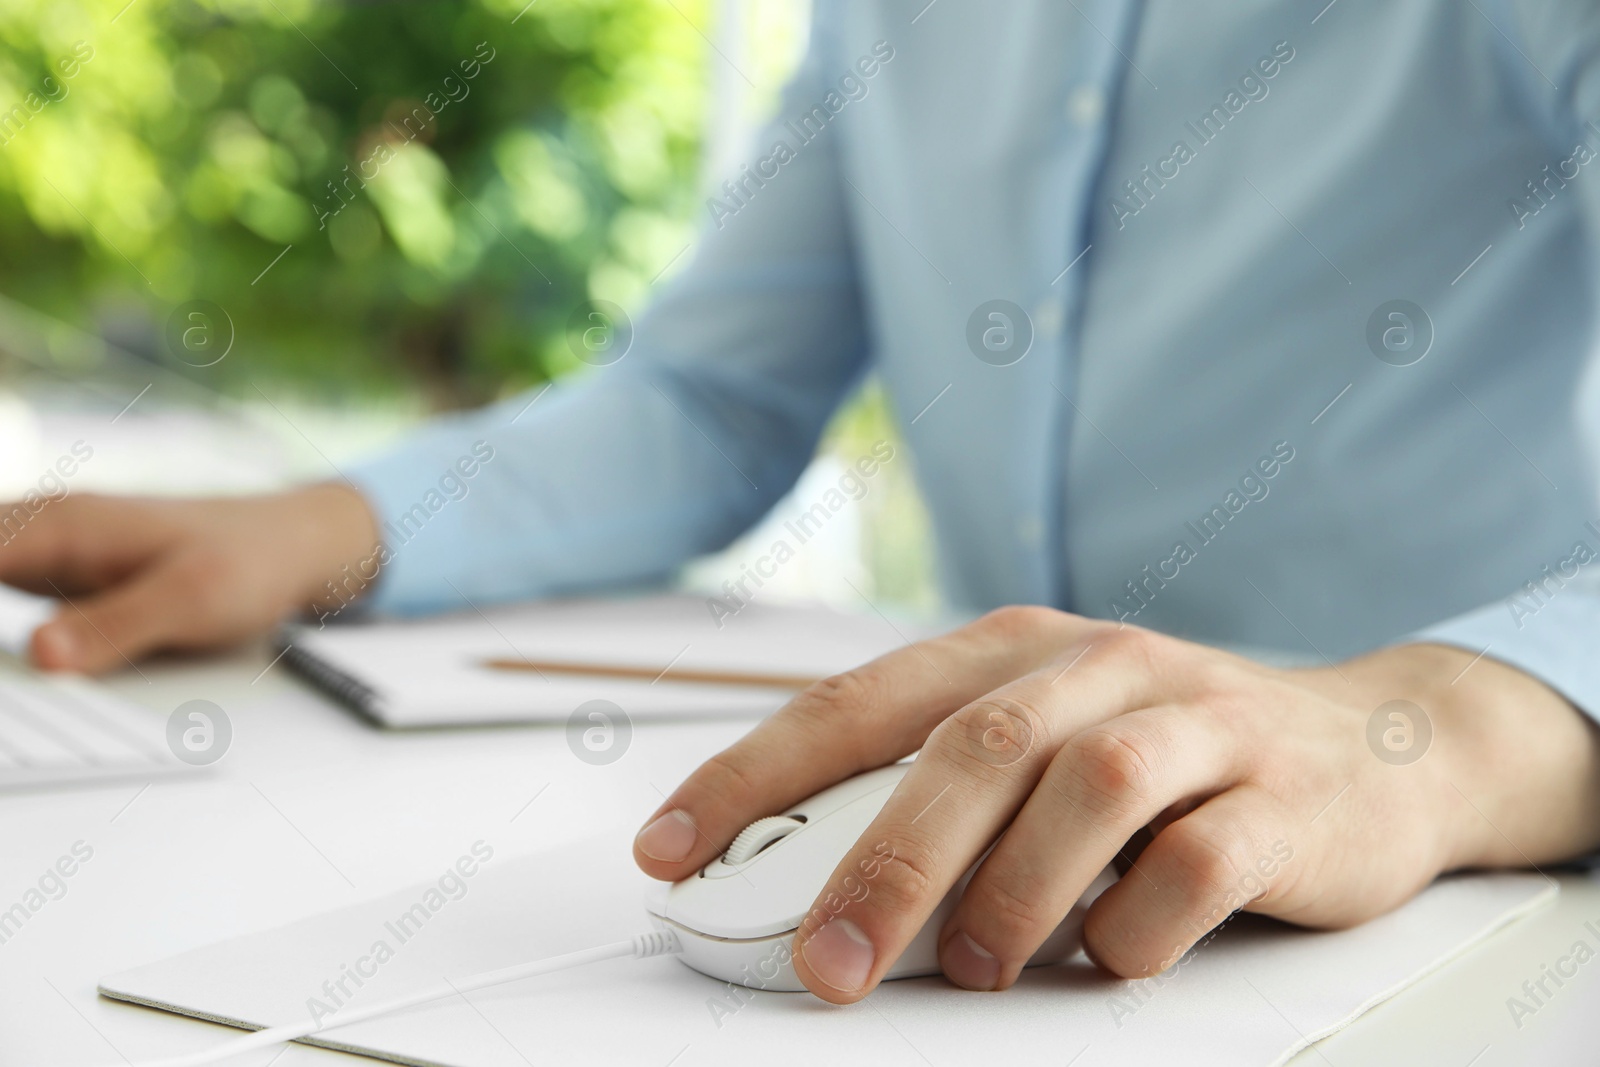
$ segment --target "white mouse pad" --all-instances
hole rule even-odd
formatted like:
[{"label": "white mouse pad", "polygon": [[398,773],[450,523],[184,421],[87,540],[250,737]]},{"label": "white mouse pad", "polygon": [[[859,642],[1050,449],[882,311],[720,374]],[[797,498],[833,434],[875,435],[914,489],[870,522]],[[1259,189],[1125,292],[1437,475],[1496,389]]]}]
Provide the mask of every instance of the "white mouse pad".
[{"label": "white mouse pad", "polygon": [[[1162,979],[1123,983],[1083,962],[1036,969],[1003,994],[969,994],[933,978],[887,983],[860,1005],[837,1009],[805,994],[749,992],[706,978],[670,958],[615,961],[443,1000],[393,1016],[326,1032],[312,1042],[420,1067],[525,1067],[544,1063],[777,1065],[835,1062],[962,1064],[992,1060],[1086,1067],[1181,1060],[1187,1064],[1274,1065],[1342,1026],[1512,920],[1555,898],[1555,884],[1535,874],[1491,874],[1443,879],[1400,910],[1353,930],[1317,934],[1246,916],[1236,920]],[[405,993],[423,984],[618,940],[650,928],[641,903],[649,881],[632,867],[627,842],[609,837],[534,856],[491,855],[467,877],[450,877],[273,930],[233,939],[102,980],[103,995],[248,1028],[286,1023]],[[234,1031],[207,1026],[208,1038],[227,1041]],[[193,1033],[171,1051],[194,1051]]]}]

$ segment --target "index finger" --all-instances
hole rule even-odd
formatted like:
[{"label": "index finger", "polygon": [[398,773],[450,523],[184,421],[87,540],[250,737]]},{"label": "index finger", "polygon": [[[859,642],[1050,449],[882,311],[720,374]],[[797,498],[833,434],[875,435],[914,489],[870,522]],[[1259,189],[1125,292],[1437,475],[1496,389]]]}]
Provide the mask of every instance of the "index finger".
[{"label": "index finger", "polygon": [[89,495],[75,495],[58,499],[40,497],[36,508],[24,502],[0,502],[0,581],[35,593],[50,594],[59,588],[70,594],[101,587],[116,581],[160,549],[161,536],[144,509],[129,499],[118,500]]},{"label": "index finger", "polygon": [[922,746],[932,729],[956,710],[1051,657],[1066,635],[1094,625],[1075,617],[1041,608],[1002,608],[945,635],[912,644],[810,687],[732,746],[702,765],[660,806],[635,840],[635,860],[652,877],[675,881],[688,876],[720,854],[737,833],[756,818],[778,812],[856,773],[892,763]]}]

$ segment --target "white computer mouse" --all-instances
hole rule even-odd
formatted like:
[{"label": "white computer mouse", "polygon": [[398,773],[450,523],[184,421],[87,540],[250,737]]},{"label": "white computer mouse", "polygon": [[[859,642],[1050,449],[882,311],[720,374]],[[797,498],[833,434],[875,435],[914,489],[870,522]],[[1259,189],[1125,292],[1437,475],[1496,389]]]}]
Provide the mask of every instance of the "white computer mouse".
[{"label": "white computer mouse", "polygon": [[[782,815],[758,819],[740,833],[722,856],[694,876],[660,889],[646,905],[655,920],[676,930],[684,948],[679,958],[695,970],[722,980],[764,990],[803,991],[793,970],[791,942],[840,862],[866,831],[910,765],[898,764],[856,776],[801,802]],[[886,980],[938,974],[937,938],[973,872],[969,870],[943,899],[911,944],[886,974]],[[1029,966],[1061,962],[1078,953],[1086,908],[1117,876],[1108,866],[1029,962]],[[845,898],[870,894],[881,863],[869,857],[835,888],[839,896],[825,899],[809,928],[815,929],[830,917],[829,904],[842,907]]]}]

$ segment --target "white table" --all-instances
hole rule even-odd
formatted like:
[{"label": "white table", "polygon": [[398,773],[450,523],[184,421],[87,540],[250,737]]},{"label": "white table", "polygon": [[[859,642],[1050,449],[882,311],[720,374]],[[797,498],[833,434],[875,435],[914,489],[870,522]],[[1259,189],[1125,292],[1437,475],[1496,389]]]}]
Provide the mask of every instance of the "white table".
[{"label": "white table", "polygon": [[[189,699],[206,698],[224,707],[234,726],[233,746],[222,762],[196,779],[0,797],[0,910],[13,902],[79,840],[94,849],[61,898],[50,902],[0,948],[0,1065],[95,1065],[188,1052],[211,1045],[232,1031],[98,998],[98,977],[249,930],[270,927],[433,877],[480,837],[508,855],[530,852],[583,835],[610,832],[624,849],[638,823],[698,761],[743,733],[746,722],[637,724],[627,755],[609,766],[589,766],[569,752],[561,726],[385,733],[311,693],[280,664],[261,674],[269,655],[259,646],[227,657],[149,665],[111,680],[117,690],[164,713]],[[1593,1062],[1600,1057],[1600,960],[1590,962],[1517,1030],[1505,1001],[1581,938],[1600,948],[1582,924],[1600,925],[1600,882],[1564,874],[1561,902],[1502,934],[1295,1060],[1295,1064],[1487,1064]],[[298,1045],[276,1060],[277,1067],[357,1061]],[[240,1061],[265,1066],[269,1054]]]}]

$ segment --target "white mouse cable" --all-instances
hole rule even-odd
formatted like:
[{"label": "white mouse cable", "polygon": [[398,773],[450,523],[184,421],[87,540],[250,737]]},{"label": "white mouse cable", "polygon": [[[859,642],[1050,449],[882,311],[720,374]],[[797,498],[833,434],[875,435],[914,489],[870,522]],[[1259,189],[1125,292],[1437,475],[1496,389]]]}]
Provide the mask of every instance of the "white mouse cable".
[{"label": "white mouse cable", "polygon": [[572,969],[607,960],[627,958],[639,959],[680,953],[683,948],[676,933],[669,929],[661,929],[626,940],[446,981],[406,995],[361,1008],[342,1012],[323,1023],[292,1023],[264,1029],[222,1043],[202,1052],[164,1059],[138,1062],[132,1067],[202,1067],[233,1056],[287,1042],[392,1013],[424,1003],[527,978]]}]

